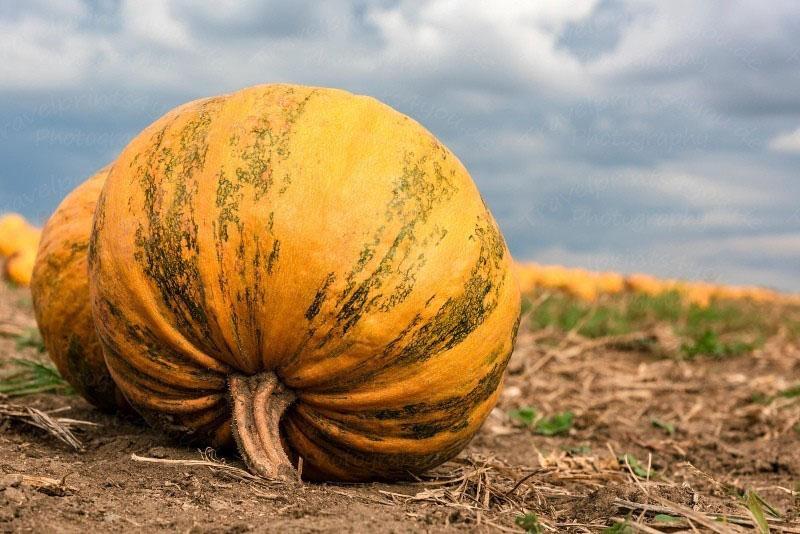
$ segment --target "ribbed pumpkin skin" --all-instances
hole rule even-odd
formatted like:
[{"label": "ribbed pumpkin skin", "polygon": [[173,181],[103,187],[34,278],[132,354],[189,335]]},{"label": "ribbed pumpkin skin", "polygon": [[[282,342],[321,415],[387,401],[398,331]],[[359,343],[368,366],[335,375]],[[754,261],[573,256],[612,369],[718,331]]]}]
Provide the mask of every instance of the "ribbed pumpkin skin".
[{"label": "ribbed pumpkin skin", "polygon": [[465,446],[495,404],[518,323],[519,295],[505,242],[468,174],[456,157],[416,122],[373,99],[336,90],[270,84],[191,103],[170,112],[142,132],[122,153],[107,179],[95,219],[90,256],[93,310],[111,374],[130,402],[148,421],[218,445],[230,442],[230,411],[226,395],[226,376],[272,370],[298,397],[282,419],[282,436],[289,455],[303,457],[306,477],[346,480],[407,477],[445,461]]},{"label": "ribbed pumpkin skin", "polygon": [[113,411],[119,406],[128,405],[117,389],[107,369],[92,318],[88,280],[87,252],[95,207],[109,170],[107,166],[79,186],[63,200],[44,227],[33,272],[31,291],[37,322],[49,355],[64,378],[87,400],[104,411]]}]

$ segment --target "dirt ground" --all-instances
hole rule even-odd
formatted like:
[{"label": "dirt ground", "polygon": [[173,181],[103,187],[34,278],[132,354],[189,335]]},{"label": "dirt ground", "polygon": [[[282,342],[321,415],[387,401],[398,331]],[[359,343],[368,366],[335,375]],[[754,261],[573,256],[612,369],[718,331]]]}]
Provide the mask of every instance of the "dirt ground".
[{"label": "dirt ground", "polygon": [[[776,395],[800,383],[800,348],[780,334],[753,354],[736,358],[684,360],[660,357],[627,338],[591,340],[566,335],[557,346],[540,343],[543,333],[523,330],[511,362],[502,400],[471,445],[456,459],[417,483],[394,484],[281,486],[242,479],[241,471],[188,463],[148,462],[132,460],[132,454],[160,460],[203,460],[202,452],[171,441],[133,421],[100,414],[77,396],[45,394],[0,398],[0,405],[50,412],[51,416],[95,423],[73,426],[83,450],[77,450],[12,415],[0,419],[0,532],[453,532],[604,532],[721,532],[750,532],[758,522],[758,510],[775,509],[763,517],[773,532],[800,532],[800,396]],[[3,286],[0,291],[0,362],[14,358],[47,359],[34,348],[20,348],[14,331],[35,326],[27,291]],[[573,413],[575,419],[561,435],[547,436],[512,421],[509,411],[532,405],[542,414]],[[226,465],[242,467],[238,458],[224,457]]]}]

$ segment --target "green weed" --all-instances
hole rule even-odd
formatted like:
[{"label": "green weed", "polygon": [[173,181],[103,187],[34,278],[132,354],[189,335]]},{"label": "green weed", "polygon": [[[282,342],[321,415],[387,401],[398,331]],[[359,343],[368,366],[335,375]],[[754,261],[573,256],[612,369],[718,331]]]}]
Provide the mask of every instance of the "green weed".
[{"label": "green weed", "polygon": [[532,427],[538,415],[536,410],[531,407],[521,407],[521,408],[512,410],[508,412],[509,417],[513,420],[522,424],[527,427]]},{"label": "green weed", "polygon": [[0,394],[11,396],[20,396],[46,392],[55,392],[69,394],[74,393],[70,385],[63,379],[55,368],[47,364],[25,359],[15,358],[7,362],[16,368],[16,371],[0,380]]},{"label": "green weed", "polygon": [[546,436],[554,436],[567,433],[572,427],[574,420],[574,414],[568,411],[555,414],[550,417],[539,419],[534,425],[534,431],[538,434]]},{"label": "green weed", "polygon": [[16,337],[16,346],[17,350],[22,350],[26,348],[36,348],[40,354],[46,351],[43,339],[38,329],[34,328],[30,328]]},{"label": "green weed", "polygon": [[609,527],[602,530],[602,534],[634,534],[634,529],[630,525],[630,521],[627,517],[624,521],[616,523]]},{"label": "green weed", "polygon": [[532,430],[537,434],[545,436],[553,436],[567,433],[572,427],[574,420],[574,414],[568,411],[557,413],[548,417],[540,417],[536,409],[532,407],[522,407],[508,412],[509,418]]},{"label": "green weed", "polygon": [[769,534],[770,530],[766,515],[768,514],[776,518],[781,518],[780,514],[756,492],[753,490],[747,490],[742,498],[744,504],[751,513],[756,523],[758,531],[762,534]]},{"label": "green weed", "polygon": [[647,467],[642,464],[636,457],[631,454],[625,454],[619,458],[619,463],[627,469],[629,465],[631,470],[638,478],[648,479],[652,475],[652,471],[649,471]]},{"label": "green weed", "polygon": [[705,356],[718,359],[722,359],[742,355],[751,351],[755,348],[755,344],[740,341],[726,342],[721,339],[717,333],[711,330],[706,330],[691,342],[683,345],[683,351],[688,359],[693,359],[699,356]]},{"label": "green weed", "polygon": [[526,514],[517,516],[515,519],[515,524],[530,534],[539,534],[543,532],[543,528],[539,522],[537,515],[533,513],[526,513]]},{"label": "green weed", "polygon": [[674,436],[676,432],[676,428],[674,424],[668,422],[664,422],[657,419],[652,419],[651,422],[652,426],[662,430],[670,436]]}]

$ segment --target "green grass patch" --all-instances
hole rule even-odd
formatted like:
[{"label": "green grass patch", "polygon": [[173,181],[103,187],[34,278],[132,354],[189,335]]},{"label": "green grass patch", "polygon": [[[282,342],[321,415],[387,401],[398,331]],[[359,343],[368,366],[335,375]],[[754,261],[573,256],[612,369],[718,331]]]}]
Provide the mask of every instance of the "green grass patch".
[{"label": "green grass patch", "polygon": [[786,323],[787,331],[789,338],[793,341],[800,341],[800,320],[787,320]]},{"label": "green grass patch", "polygon": [[624,304],[626,309],[626,316],[630,321],[638,323],[669,322],[673,323],[679,321],[686,311],[686,307],[683,302],[679,293],[673,291],[669,291],[656,296],[646,295],[628,295],[627,300]]},{"label": "green grass patch", "polygon": [[32,310],[33,308],[32,298],[28,294],[19,298],[16,302],[16,306],[23,309]]},{"label": "green grass patch", "polygon": [[602,534],[632,534],[635,532],[633,528],[630,523],[630,519],[626,518],[624,521],[618,522],[611,526],[602,530]]},{"label": "green grass patch", "polygon": [[534,431],[538,434],[546,436],[554,436],[568,433],[572,427],[574,420],[574,414],[568,411],[555,414],[549,417],[538,420],[534,425]]},{"label": "green grass patch", "polygon": [[655,296],[626,293],[602,296],[597,302],[591,303],[574,298],[563,292],[537,290],[523,298],[523,309],[533,330],[549,329],[559,332],[576,332],[585,338],[597,338],[646,331],[660,324],[668,323],[681,341],[680,351],[672,356],[690,360],[701,357],[719,359],[741,356],[750,353],[767,339],[776,334],[783,325],[789,325],[784,329],[792,335],[794,325],[800,338],[800,312],[794,308],[779,309],[772,305],[747,301],[714,301],[707,307],[686,303],[678,292],[668,292]]},{"label": "green grass patch", "polygon": [[545,531],[544,530],[540,523],[537,515],[533,513],[526,513],[526,514],[517,516],[515,519],[515,524],[521,528],[527,533],[532,534],[539,534]]},{"label": "green grass patch", "polygon": [[30,328],[16,337],[16,346],[17,350],[22,350],[26,348],[35,348],[40,353],[44,353],[46,349],[41,334],[37,328]]},{"label": "green grass patch", "polygon": [[553,436],[565,434],[572,428],[574,421],[574,413],[567,411],[557,413],[547,417],[541,416],[535,408],[527,406],[512,410],[508,412],[509,418],[522,426],[534,431],[534,433],[545,436]]},{"label": "green grass patch", "polygon": [[739,356],[750,352],[756,347],[757,343],[747,343],[739,340],[729,341],[723,341],[717,333],[711,330],[707,330],[689,342],[684,344],[682,348],[684,355],[689,359],[693,359],[699,356],[703,356],[718,359]]},{"label": "green grass patch", "polygon": [[14,366],[14,371],[6,377],[0,379],[0,393],[10,396],[21,396],[47,392],[66,394],[73,394],[74,392],[71,386],[61,377],[56,368],[47,364],[25,359],[15,358],[8,361],[6,365]]},{"label": "green grass patch", "polygon": [[644,479],[648,479],[652,476],[653,472],[644,465],[632,454],[625,454],[619,458],[620,465],[627,470],[629,465],[631,470],[637,477]]},{"label": "green grass patch", "polygon": [[527,315],[532,310],[533,306],[533,302],[528,295],[522,295],[520,308],[520,312],[522,316]]},{"label": "green grass patch", "polygon": [[795,385],[783,390],[779,391],[776,396],[783,398],[791,399],[800,397],[800,384]]},{"label": "green grass patch", "polygon": [[666,422],[656,419],[652,419],[651,422],[652,426],[659,429],[663,431],[670,436],[674,436],[676,432],[676,426],[672,423]]},{"label": "green grass patch", "polygon": [[688,334],[696,336],[707,330],[714,330],[721,334],[768,330],[770,326],[764,314],[759,312],[758,308],[749,302],[734,303],[728,301],[724,302],[715,302],[707,307],[699,307],[695,305],[687,307],[686,322],[686,329]]},{"label": "green grass patch", "polygon": [[512,410],[508,412],[508,416],[514,421],[526,427],[532,427],[538,416],[538,412],[532,407],[521,407],[521,408]]},{"label": "green grass patch", "polygon": [[627,333],[631,331],[631,325],[622,312],[617,306],[603,304],[593,305],[574,299],[563,293],[554,293],[531,311],[531,324],[535,330],[551,327],[561,331],[569,331],[576,330],[582,336],[594,338]]},{"label": "green grass patch", "polygon": [[787,399],[795,399],[800,398],[800,384],[796,384],[785,389],[779,391],[773,395],[769,395],[762,393],[754,393],[749,400],[753,403],[767,405],[780,398]]}]

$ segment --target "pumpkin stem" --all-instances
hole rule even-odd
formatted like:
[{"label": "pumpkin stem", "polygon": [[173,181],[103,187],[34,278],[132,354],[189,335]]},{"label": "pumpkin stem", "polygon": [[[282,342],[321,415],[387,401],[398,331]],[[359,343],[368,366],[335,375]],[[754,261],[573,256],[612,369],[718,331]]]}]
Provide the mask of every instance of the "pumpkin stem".
[{"label": "pumpkin stem", "polygon": [[273,371],[250,376],[240,375],[229,376],[229,386],[233,409],[232,420],[232,432],[241,455],[251,472],[268,479],[290,481],[297,481],[297,474],[281,444],[279,424],[283,414],[295,399],[295,395],[282,384]]}]

